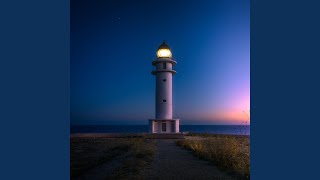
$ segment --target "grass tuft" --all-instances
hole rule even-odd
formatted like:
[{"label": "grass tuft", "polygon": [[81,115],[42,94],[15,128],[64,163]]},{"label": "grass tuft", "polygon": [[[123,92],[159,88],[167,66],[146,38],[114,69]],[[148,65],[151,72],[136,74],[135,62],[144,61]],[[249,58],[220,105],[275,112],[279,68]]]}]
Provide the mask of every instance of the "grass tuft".
[{"label": "grass tuft", "polygon": [[213,136],[205,135],[206,138],[204,139],[183,140],[177,141],[177,145],[190,150],[197,156],[202,159],[208,160],[216,164],[219,168],[235,174],[237,175],[239,179],[250,179],[250,142],[248,136],[234,136],[226,135],[228,136],[221,135],[217,135]]},{"label": "grass tuft", "polygon": [[106,174],[107,179],[140,179],[142,178],[140,174],[142,168],[152,161],[155,149],[155,146],[152,140],[147,140],[143,138],[116,138],[112,139],[100,138],[95,139],[89,138],[71,138],[70,146],[71,152],[71,179],[74,179],[90,170],[99,166],[105,163],[111,162],[112,160],[116,160],[119,162],[121,162],[119,167],[113,170],[110,174]]}]

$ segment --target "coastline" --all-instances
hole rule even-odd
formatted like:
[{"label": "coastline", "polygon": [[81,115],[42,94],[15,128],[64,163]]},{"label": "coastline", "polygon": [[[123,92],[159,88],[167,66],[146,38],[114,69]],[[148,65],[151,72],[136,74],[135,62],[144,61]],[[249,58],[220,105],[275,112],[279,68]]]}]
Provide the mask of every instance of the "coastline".
[{"label": "coastline", "polygon": [[[71,126],[70,130],[71,134],[80,133],[100,133],[117,134],[121,133],[126,134],[141,134],[148,133],[148,125],[71,125]],[[180,125],[180,132],[187,133],[197,133],[218,134],[242,135],[250,135],[250,125]]]}]

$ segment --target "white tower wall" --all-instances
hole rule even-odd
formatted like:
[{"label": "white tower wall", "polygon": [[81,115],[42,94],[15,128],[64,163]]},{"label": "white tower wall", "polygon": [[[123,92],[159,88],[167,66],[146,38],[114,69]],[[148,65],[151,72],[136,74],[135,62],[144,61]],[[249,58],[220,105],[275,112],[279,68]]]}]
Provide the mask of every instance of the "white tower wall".
[{"label": "white tower wall", "polygon": [[[160,72],[156,74],[156,119],[172,119],[172,73],[170,72]],[[166,64],[170,64],[172,63],[168,63]]]},{"label": "white tower wall", "polygon": [[[163,63],[157,63],[156,66],[156,70],[163,70],[164,68],[163,67]],[[166,69],[168,70],[172,70],[172,63],[166,62]]]}]

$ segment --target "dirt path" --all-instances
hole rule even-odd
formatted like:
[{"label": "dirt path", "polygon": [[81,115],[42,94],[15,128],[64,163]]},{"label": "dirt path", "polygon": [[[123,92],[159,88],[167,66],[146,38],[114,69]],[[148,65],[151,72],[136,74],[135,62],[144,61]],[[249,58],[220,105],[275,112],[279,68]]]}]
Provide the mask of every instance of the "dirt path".
[{"label": "dirt path", "polygon": [[155,158],[151,165],[147,166],[143,172],[145,179],[174,180],[186,180],[199,179],[212,180],[217,179],[221,180],[226,179],[236,179],[220,171],[214,166],[208,162],[197,158],[193,156],[191,152],[183,149],[175,145],[175,140],[169,139],[160,139],[156,140],[157,152],[156,150]]}]

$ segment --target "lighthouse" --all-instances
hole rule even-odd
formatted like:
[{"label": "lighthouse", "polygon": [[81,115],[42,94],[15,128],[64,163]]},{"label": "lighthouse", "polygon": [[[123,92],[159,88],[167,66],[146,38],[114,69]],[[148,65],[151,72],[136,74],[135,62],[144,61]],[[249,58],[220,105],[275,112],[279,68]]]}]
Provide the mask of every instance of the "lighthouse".
[{"label": "lighthouse", "polygon": [[172,58],[172,54],[171,50],[167,44],[164,41],[159,47],[157,51],[157,57],[152,63],[153,66],[155,66],[155,70],[151,71],[154,76],[155,74],[156,80],[155,115],[155,119],[149,119],[149,133],[179,133],[179,119],[173,119],[172,98],[172,82],[173,76],[177,72],[172,68],[178,63]]}]

